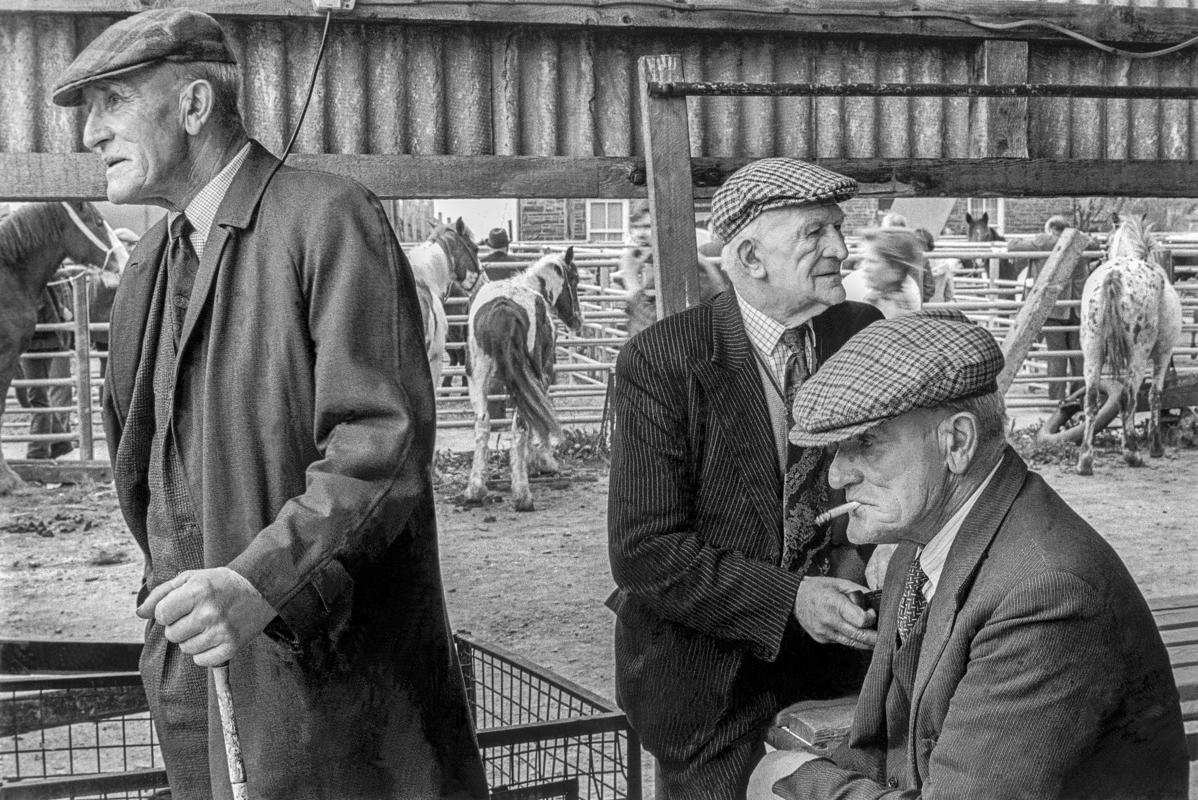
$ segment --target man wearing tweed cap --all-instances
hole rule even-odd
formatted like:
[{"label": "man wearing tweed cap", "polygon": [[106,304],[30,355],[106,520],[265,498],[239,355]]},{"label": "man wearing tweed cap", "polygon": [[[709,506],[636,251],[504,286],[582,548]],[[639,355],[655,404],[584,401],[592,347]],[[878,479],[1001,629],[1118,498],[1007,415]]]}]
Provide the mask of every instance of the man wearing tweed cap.
[{"label": "man wearing tweed cap", "polygon": [[839,500],[825,482],[829,458],[823,448],[788,448],[788,416],[785,398],[848,338],[881,316],[872,306],[845,302],[839,269],[847,251],[840,229],[844,214],[837,204],[857,191],[852,179],[795,159],[773,158],[754,162],[731,176],[712,199],[711,231],[724,243],[720,259],[732,289],[653,325],[628,341],[617,361],[614,403],[616,411],[609,502],[610,559],[617,589],[607,603],[617,614],[615,638],[617,699],[658,765],[658,798],[730,800],[743,796],[751,767],[764,752],[763,734],[774,712],[798,699],[855,690],[873,637],[873,615],[848,601],[847,592],[863,588],[864,559],[838,529],[813,523],[816,515]]},{"label": "man wearing tweed cap", "polygon": [[140,668],[174,800],[229,798],[232,792],[208,668],[227,661],[249,796],[262,800],[484,797],[488,791],[445,612],[439,569],[430,470],[434,430],[433,394],[412,275],[378,199],[356,183],[327,174],[289,168],[246,135],[238,107],[239,70],[223,31],[211,16],[182,9],[155,9],[126,18],[100,33],[63,73],[52,96],[60,105],[85,107],[84,145],[101,158],[110,201],[160,205],[168,213],[144,235],[125,270],[114,307],[103,416],[120,507],[146,561],[136,612],[148,621]]},{"label": "man wearing tweed cap", "polygon": [[772,752],[759,765],[750,783],[749,798],[883,798],[1185,798],[1188,788],[1188,758],[1178,696],[1167,654],[1146,603],[1116,553],[1005,443],[1003,398],[995,383],[1004,360],[991,334],[957,314],[922,312],[876,324],[851,339],[797,394],[792,440],[805,445],[838,444],[828,478],[858,505],[849,516],[848,537],[856,543],[900,543],[890,563],[879,613],[878,639],[847,742],[828,759],[802,752]]}]

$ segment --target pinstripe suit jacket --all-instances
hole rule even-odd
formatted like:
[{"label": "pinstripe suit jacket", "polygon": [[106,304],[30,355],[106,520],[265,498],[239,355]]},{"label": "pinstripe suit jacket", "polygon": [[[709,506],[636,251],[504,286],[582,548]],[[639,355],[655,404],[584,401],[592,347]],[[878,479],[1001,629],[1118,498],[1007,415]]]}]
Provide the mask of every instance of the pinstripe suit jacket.
[{"label": "pinstripe suit jacket", "polygon": [[905,543],[894,553],[885,584],[878,643],[860,698],[849,740],[834,759],[810,761],[774,788],[786,798],[978,798],[1079,799],[1185,798],[1188,790],[1188,759],[1178,696],[1166,651],[1144,599],[1120,559],[1104,540],[1009,448],[997,473],[967,518],[953,544],[928,613],[907,727],[909,745],[902,763],[887,763],[885,704],[890,682],[899,596],[915,547]]},{"label": "pinstripe suit jacket", "polygon": [[[618,589],[607,602],[619,618],[616,659],[617,697],[648,749],[664,762],[689,763],[699,750],[739,740],[761,728],[778,708],[795,699],[803,684],[792,671],[805,668],[817,675],[834,649],[847,656],[846,648],[817,646],[790,622],[800,576],[781,569],[782,485],[763,385],[733,292],[725,292],[696,307],[670,317],[632,338],[619,354],[615,395],[616,420],[609,502],[610,563]],[[837,350],[850,336],[881,316],[872,306],[844,302],[813,320],[820,363]]]}]

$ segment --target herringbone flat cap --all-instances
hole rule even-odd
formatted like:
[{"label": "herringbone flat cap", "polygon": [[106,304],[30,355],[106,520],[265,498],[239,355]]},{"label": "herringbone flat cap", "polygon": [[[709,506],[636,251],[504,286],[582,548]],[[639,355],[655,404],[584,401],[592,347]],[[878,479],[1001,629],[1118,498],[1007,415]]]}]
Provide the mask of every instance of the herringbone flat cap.
[{"label": "herringbone flat cap", "polygon": [[857,193],[858,185],[854,179],[813,164],[792,158],[776,157],[754,161],[735,172],[713,195],[709,229],[722,240],[728,242],[762,212],[776,208],[799,206],[828,201],[837,202],[850,199]]},{"label": "herringbone flat cap", "polygon": [[967,320],[959,311],[937,310],[877,321],[855,335],[797,390],[794,402],[795,425],[790,432],[790,442],[800,446],[821,446],[851,438],[903,413],[920,408],[935,408],[951,402],[996,392],[996,379],[1004,364],[1003,354],[991,333]]},{"label": "herringbone flat cap", "polygon": [[82,104],[81,88],[98,80],[112,77],[146,66],[156,61],[237,63],[223,30],[214,18],[204,13],[182,9],[153,9],[131,16],[114,24],[99,34],[75,59],[62,75],[52,92],[52,101],[59,106],[76,106]]}]

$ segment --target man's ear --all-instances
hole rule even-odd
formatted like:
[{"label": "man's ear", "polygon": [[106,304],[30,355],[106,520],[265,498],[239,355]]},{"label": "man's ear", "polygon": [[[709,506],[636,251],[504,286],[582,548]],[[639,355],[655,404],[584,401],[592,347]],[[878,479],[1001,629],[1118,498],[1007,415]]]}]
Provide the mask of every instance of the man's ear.
[{"label": "man's ear", "polygon": [[210,117],[215,103],[214,89],[208,81],[200,79],[189,83],[181,90],[180,103],[183,126],[189,135],[197,135]]},{"label": "man's ear", "polygon": [[940,423],[939,432],[941,447],[947,468],[957,476],[965,473],[977,452],[978,444],[978,422],[973,413],[966,411],[960,411],[949,416]]},{"label": "man's ear", "polygon": [[736,247],[737,257],[747,273],[752,277],[762,279],[766,277],[764,266],[757,251],[757,241],[750,237],[742,240]]}]

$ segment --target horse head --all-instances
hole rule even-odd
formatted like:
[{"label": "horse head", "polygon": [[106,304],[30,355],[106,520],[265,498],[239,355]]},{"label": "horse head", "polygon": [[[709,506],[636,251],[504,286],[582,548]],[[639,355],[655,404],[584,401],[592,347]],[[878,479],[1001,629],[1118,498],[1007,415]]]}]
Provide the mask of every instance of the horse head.
[{"label": "horse head", "polygon": [[[989,225],[988,212],[984,212],[978,217],[974,217],[966,211],[965,218],[967,240],[973,242],[989,242],[1001,239],[993,228]],[[968,262],[968,268],[979,270],[986,270],[986,260],[980,259],[963,259],[963,262]]]},{"label": "horse head", "polygon": [[445,252],[453,278],[468,291],[472,289],[482,271],[478,257],[479,246],[473,239],[473,234],[460,216],[453,225],[438,225],[430,236],[429,241],[437,243]]},{"label": "horse head", "polygon": [[128,260],[128,250],[93,204],[87,201],[62,201],[56,205],[65,217],[61,226],[61,242],[69,258],[78,263],[96,267],[101,271],[110,271],[120,275]]},{"label": "horse head", "polygon": [[570,330],[577,332],[581,330],[583,319],[578,293],[579,274],[573,259],[573,249],[571,245],[564,254],[550,253],[543,256],[528,269],[539,278],[542,289],[542,295],[553,308],[557,316]]}]

